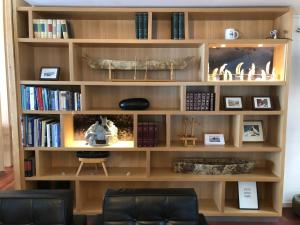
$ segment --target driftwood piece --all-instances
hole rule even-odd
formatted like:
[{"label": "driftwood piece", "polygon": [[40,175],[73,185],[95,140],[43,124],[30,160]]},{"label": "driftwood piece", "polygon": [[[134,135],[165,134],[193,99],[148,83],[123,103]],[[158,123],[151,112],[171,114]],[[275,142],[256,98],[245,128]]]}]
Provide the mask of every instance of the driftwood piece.
[{"label": "driftwood piece", "polygon": [[178,159],[173,162],[174,170],[177,173],[190,173],[200,175],[222,175],[241,174],[250,173],[254,169],[255,163],[254,161],[250,161],[238,159],[220,158],[201,158],[191,159],[186,158],[184,159]]},{"label": "driftwood piece", "polygon": [[145,71],[154,70],[171,70],[169,69],[177,70],[181,70],[187,68],[189,64],[193,61],[194,57],[188,57],[176,59],[160,60],[131,60],[133,61],[127,60],[116,60],[106,59],[90,58],[89,56],[85,56],[84,59],[86,60],[89,67],[95,70],[141,70]]}]

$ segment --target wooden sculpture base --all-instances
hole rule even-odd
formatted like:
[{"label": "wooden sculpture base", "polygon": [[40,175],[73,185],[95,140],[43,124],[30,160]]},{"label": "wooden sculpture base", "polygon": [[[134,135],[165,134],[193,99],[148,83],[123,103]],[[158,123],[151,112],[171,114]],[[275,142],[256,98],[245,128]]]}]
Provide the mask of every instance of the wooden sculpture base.
[{"label": "wooden sculpture base", "polygon": [[98,169],[97,166],[97,164],[102,164],[103,169],[106,177],[107,175],[108,177],[108,173],[106,168],[105,163],[107,159],[108,158],[79,158],[80,163],[81,162],[76,174],[76,176],[78,176],[82,168],[84,163],[88,163],[90,164],[92,163],[96,165],[96,170]]},{"label": "wooden sculpture base", "polygon": [[198,138],[194,137],[186,137],[184,136],[179,139],[182,141],[183,141],[185,147],[194,146],[196,146],[196,142]]}]

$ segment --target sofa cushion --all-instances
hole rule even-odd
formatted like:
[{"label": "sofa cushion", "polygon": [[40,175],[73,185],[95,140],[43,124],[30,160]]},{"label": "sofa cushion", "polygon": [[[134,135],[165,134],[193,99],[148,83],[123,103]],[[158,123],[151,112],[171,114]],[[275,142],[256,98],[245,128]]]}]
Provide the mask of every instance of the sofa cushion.
[{"label": "sofa cushion", "polygon": [[104,199],[103,212],[103,220],[105,225],[128,225],[132,224],[149,225],[194,225],[198,224],[198,206],[197,197],[193,189],[125,189],[111,190],[111,189],[107,191]]}]

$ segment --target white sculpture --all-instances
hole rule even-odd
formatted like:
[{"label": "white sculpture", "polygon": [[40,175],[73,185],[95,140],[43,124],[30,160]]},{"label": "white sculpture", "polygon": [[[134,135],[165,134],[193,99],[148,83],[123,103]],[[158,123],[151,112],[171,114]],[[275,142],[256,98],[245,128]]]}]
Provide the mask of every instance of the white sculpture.
[{"label": "white sculpture", "polygon": [[110,145],[115,143],[118,142],[118,129],[111,120],[107,120],[107,118],[105,117],[99,116],[102,122],[100,126],[99,121],[96,121],[95,124],[91,125],[85,133],[85,138],[88,145],[93,146],[100,144],[105,144]]}]

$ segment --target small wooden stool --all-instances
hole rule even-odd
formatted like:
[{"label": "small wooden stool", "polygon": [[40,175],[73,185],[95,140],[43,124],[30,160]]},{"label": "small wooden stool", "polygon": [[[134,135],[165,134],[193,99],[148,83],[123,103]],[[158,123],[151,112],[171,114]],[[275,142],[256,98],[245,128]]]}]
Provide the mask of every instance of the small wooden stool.
[{"label": "small wooden stool", "polygon": [[77,152],[76,154],[80,162],[79,168],[78,169],[76,173],[76,176],[79,176],[79,174],[82,168],[84,163],[93,164],[91,163],[95,164],[96,170],[98,169],[97,164],[101,164],[105,174],[105,176],[108,176],[108,174],[105,163],[109,154],[109,152]]},{"label": "small wooden stool", "polygon": [[84,163],[92,163],[96,164],[96,170],[97,168],[97,164],[100,164],[101,162],[105,175],[108,176],[107,170],[105,164],[107,158],[79,158],[80,163],[81,162],[76,174],[76,176],[78,176],[82,168]]},{"label": "small wooden stool", "polygon": [[182,140],[184,142],[184,146],[187,147],[192,146],[196,146],[196,144],[197,138],[195,137],[181,137],[180,140]]}]

